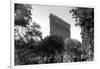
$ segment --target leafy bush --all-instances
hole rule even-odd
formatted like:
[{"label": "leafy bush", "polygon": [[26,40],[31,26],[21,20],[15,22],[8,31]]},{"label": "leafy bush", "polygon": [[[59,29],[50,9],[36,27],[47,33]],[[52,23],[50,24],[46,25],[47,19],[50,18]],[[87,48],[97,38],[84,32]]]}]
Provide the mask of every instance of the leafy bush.
[{"label": "leafy bush", "polygon": [[47,61],[44,62],[49,63],[52,61],[52,63],[56,62],[56,56],[60,54],[65,50],[63,38],[60,36],[56,35],[52,35],[47,37],[40,43],[39,50],[39,51],[43,53],[43,57],[46,56],[47,57]]},{"label": "leafy bush", "polygon": [[77,61],[80,61],[82,53],[82,51],[80,50],[82,46],[80,42],[78,40],[72,39],[66,39],[65,41],[65,45],[69,56],[71,56],[70,62],[71,61],[75,61],[73,62]]}]

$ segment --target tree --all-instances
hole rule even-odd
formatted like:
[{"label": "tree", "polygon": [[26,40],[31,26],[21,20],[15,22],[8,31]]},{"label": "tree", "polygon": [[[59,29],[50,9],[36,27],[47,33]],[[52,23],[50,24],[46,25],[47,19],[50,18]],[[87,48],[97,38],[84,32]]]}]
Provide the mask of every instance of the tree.
[{"label": "tree", "polygon": [[15,34],[14,33],[15,37],[14,35],[15,39],[15,48],[27,48],[31,46],[36,46],[36,45],[40,39],[41,41],[42,39],[42,32],[39,31],[40,27],[38,24],[34,23],[25,27],[19,26],[15,26],[15,32],[14,30]]},{"label": "tree", "polygon": [[[25,26],[27,27],[19,26],[15,26],[14,32],[16,33],[14,34],[15,36],[14,35],[15,41],[15,64],[18,65],[24,65],[29,64],[36,63],[38,62],[32,59],[38,57],[38,54],[36,57],[37,52],[35,52],[38,46],[39,42],[40,42],[42,37],[42,33],[39,31],[40,27],[37,23],[34,23],[30,25]],[[33,60],[30,60],[31,59]]]},{"label": "tree", "polygon": [[71,61],[80,61],[81,55],[82,55],[82,51],[79,49],[82,47],[81,42],[75,39],[66,39],[65,41],[65,45],[68,53],[70,57],[71,55]]},{"label": "tree", "polygon": [[[78,7],[76,8],[71,10],[70,12],[72,12],[73,19],[74,17],[77,23],[76,22],[76,27],[77,25],[81,27],[81,32],[82,42],[83,46],[86,46],[84,47],[87,53],[88,56],[90,52],[91,52],[90,56],[88,58],[90,59],[88,60],[93,60],[94,44],[94,8],[86,8]],[[87,50],[87,48],[88,48],[88,49]]]},{"label": "tree", "polygon": [[32,17],[31,19],[32,12],[31,14],[32,6],[31,4],[22,4],[16,3],[15,2],[14,7],[15,21],[14,19],[15,23],[14,29],[15,35],[14,33],[15,37],[15,45],[16,47],[20,47],[25,46],[23,47],[33,45],[34,47],[34,43],[36,46],[37,42],[35,42],[42,39],[42,32],[40,32],[40,28],[42,27],[38,26],[40,25],[34,22],[32,22]]},{"label": "tree", "polygon": [[23,4],[15,3],[14,6],[15,10],[14,8],[14,13],[15,17],[14,15],[15,19],[15,25],[24,26],[26,26],[28,23],[29,25],[29,23],[31,20],[32,19],[31,16],[32,12],[31,14],[32,6],[28,4]]},{"label": "tree", "polygon": [[25,64],[24,65],[38,62],[36,61],[30,60],[32,57],[32,60],[35,54],[35,57],[37,53],[35,53],[35,51],[37,48],[39,43],[42,39],[42,32],[39,30],[41,29],[40,25],[35,22],[32,22],[31,14],[32,6],[28,4],[23,4],[15,3],[14,8],[15,8],[14,10],[14,14],[15,20],[14,18],[15,23],[14,28],[14,34],[15,48],[15,65],[21,65]]},{"label": "tree", "polygon": [[[57,55],[61,54],[64,50],[65,52],[64,42],[62,37],[57,35],[51,35],[47,37],[40,43],[40,44],[38,52],[42,53],[42,57],[46,57],[45,56],[47,57],[47,61],[46,59],[44,63],[55,63],[56,61],[56,59]],[[59,61],[60,61],[60,60],[59,59]]]}]

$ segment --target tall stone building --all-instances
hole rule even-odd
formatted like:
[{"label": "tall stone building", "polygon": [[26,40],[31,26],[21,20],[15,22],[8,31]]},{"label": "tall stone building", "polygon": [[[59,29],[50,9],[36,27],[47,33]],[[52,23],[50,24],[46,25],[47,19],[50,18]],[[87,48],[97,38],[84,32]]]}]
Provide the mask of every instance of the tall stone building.
[{"label": "tall stone building", "polygon": [[61,36],[65,39],[66,38],[70,38],[70,24],[69,24],[57,16],[53,14],[50,14],[49,19],[50,17],[50,35],[60,35]]}]

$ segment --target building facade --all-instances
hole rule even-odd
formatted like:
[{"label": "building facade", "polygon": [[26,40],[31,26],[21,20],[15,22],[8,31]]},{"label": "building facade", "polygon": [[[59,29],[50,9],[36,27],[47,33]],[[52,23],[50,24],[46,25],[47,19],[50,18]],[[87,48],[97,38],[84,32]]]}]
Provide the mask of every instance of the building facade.
[{"label": "building facade", "polygon": [[53,14],[50,14],[49,19],[50,17],[50,35],[57,35],[61,36],[65,39],[66,38],[70,38],[70,24],[69,24],[57,16]]}]

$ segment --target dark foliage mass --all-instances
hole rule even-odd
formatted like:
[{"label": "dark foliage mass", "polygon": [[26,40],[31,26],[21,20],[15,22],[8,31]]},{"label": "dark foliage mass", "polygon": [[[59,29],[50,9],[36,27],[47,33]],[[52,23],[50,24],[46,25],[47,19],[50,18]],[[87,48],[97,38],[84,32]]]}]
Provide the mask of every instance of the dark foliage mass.
[{"label": "dark foliage mass", "polygon": [[43,52],[43,57],[46,56],[47,58],[46,62],[45,60],[44,63],[53,63],[57,62],[55,57],[58,55],[59,55],[63,52],[65,51],[64,42],[62,37],[57,35],[52,35],[47,37],[40,43],[39,50],[41,52]]},{"label": "dark foliage mass", "polygon": [[[84,55],[84,51],[81,49],[83,48],[82,45],[78,40],[74,39],[66,39],[65,41],[65,45],[68,53],[71,59],[70,61],[72,62],[85,61],[86,61],[86,57],[85,59],[82,55]],[[84,60],[83,61],[83,59],[84,59]]]},{"label": "dark foliage mass", "polygon": [[[53,35],[54,36],[49,36],[44,39],[44,40],[39,43],[39,45],[34,47],[35,48],[29,49],[28,48],[24,49],[26,51],[19,52],[21,51],[17,51],[18,56],[21,56],[17,59],[19,60],[15,60],[17,61],[15,62],[20,64],[20,60],[23,64],[27,65],[25,64],[32,64],[47,63],[56,63],[57,61],[57,57],[56,59],[57,55],[58,55],[62,53],[65,49],[64,44],[64,42],[61,36]],[[23,54],[22,55],[22,56],[19,55]],[[20,48],[19,50],[21,50]]]},{"label": "dark foliage mass", "polygon": [[85,8],[80,7],[76,8],[71,10],[71,11],[73,15],[73,19],[74,17],[77,23],[75,24],[81,27],[81,34],[82,40],[82,44],[84,47],[85,53],[86,51],[87,57],[88,59],[86,60],[93,60],[93,57],[94,53],[93,55],[94,51],[94,8]]},{"label": "dark foliage mass", "polygon": [[14,5],[15,10],[14,8],[15,21],[15,25],[25,26],[30,23],[28,22],[31,21],[32,17],[31,19],[31,12],[32,8],[31,5],[26,4],[22,4],[16,3]]},{"label": "dark foliage mass", "polygon": [[63,50],[64,52],[65,47],[64,49],[64,42],[62,37],[57,35],[51,35],[53,36],[49,36],[45,38],[42,42],[40,48],[41,46],[41,50],[45,51],[43,52],[48,52],[50,54],[56,54],[56,52],[61,53]]},{"label": "dark foliage mass", "polygon": [[35,46],[39,43],[36,41],[42,40],[42,32],[40,30],[41,26],[40,28],[39,24],[36,23],[31,21],[32,20],[31,15],[32,6],[28,4],[24,4],[16,3],[14,5],[14,12],[15,16],[13,17],[15,17],[14,21],[15,21],[14,31],[14,35],[15,39],[14,37],[15,41],[15,49],[20,49],[18,48],[23,49],[35,48],[33,47]]},{"label": "dark foliage mass", "polygon": [[39,24],[36,23],[31,21],[31,12],[32,8],[31,5],[27,4],[21,4],[15,3],[14,7],[15,9],[14,8],[15,13],[14,11],[15,16],[13,17],[15,17],[14,22],[15,20],[14,33],[14,38],[15,44],[14,42],[15,48],[15,65],[22,65],[31,63],[34,61],[30,60],[31,55],[30,57],[31,54],[36,56],[37,53],[34,51],[36,50],[40,40],[42,40],[42,32],[40,30],[41,26],[40,28]]},{"label": "dark foliage mass", "polygon": [[[16,65],[20,65],[35,64],[41,64],[54,63],[69,62],[73,62],[77,61],[75,62],[81,61],[81,59],[82,51],[80,50],[81,46],[81,43],[79,41],[71,39],[67,40],[64,42],[63,38],[60,36],[56,35],[53,35],[49,36],[44,39],[40,42],[39,42],[37,46],[35,44],[35,47],[30,49],[31,48],[22,49],[18,49],[18,51],[16,51],[16,55],[19,57],[16,57],[16,61],[15,59]],[[65,57],[65,55],[69,56],[67,57]],[[68,54],[64,54],[67,52]]]}]

